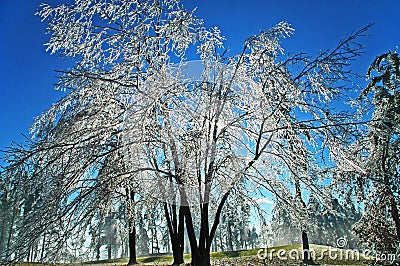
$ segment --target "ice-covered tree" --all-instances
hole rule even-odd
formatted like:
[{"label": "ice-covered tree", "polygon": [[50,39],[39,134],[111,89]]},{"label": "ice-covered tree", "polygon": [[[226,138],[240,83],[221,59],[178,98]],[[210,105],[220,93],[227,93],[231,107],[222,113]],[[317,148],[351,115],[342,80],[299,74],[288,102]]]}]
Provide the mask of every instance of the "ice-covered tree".
[{"label": "ice-covered tree", "polygon": [[[182,58],[185,50],[202,30],[201,23],[189,12],[183,9],[177,1],[124,1],[120,2],[108,1],[77,1],[69,5],[54,6],[44,5],[39,13],[43,20],[49,20],[48,29],[51,36],[47,46],[49,51],[68,57],[74,57],[75,67],[63,74],[57,88],[66,91],[66,95],[40,116],[32,127],[33,141],[27,148],[13,147],[9,152],[7,172],[16,175],[27,169],[26,179],[19,178],[23,188],[29,188],[24,192],[31,193],[36,184],[47,184],[38,195],[40,202],[35,202],[34,210],[26,220],[30,223],[20,232],[24,238],[16,242],[18,257],[27,252],[27,246],[46,231],[58,232],[64,236],[53,239],[54,250],[65,241],[74,230],[83,230],[90,222],[97,208],[108,209],[114,200],[129,203],[133,189],[131,183],[134,173],[125,166],[122,154],[121,134],[123,126],[123,118],[129,94],[140,91],[138,84],[155,73],[164,65],[171,61],[169,57]],[[51,230],[56,226],[61,226],[63,230]],[[48,247],[46,254],[50,256],[52,248]],[[135,237],[131,226],[131,236]]]},{"label": "ice-covered tree", "polygon": [[348,164],[339,164],[337,177],[338,181],[345,182],[352,190],[356,191],[360,202],[365,202],[364,215],[354,228],[362,241],[370,246],[374,246],[377,250],[393,251],[398,247],[400,239],[399,196],[399,142],[400,96],[399,92],[400,82],[400,60],[397,52],[389,52],[377,57],[368,69],[367,75],[368,85],[355,103],[359,106],[360,111],[364,111],[368,122],[367,127],[363,128],[358,138],[347,146],[347,150],[342,154],[343,162]]},{"label": "ice-covered tree", "polygon": [[271,227],[273,234],[273,243],[270,243],[270,245],[278,246],[292,244],[297,243],[301,243],[299,229],[295,222],[291,220],[291,216],[288,214],[286,209],[279,203],[273,210],[273,214],[271,223]]},{"label": "ice-covered tree", "polygon": [[[167,219],[171,221],[184,216],[191,246],[193,265],[208,265],[210,249],[225,205],[232,191],[242,179],[250,181],[267,190],[291,208],[289,213],[301,221],[306,211],[300,193],[304,188],[317,195],[320,188],[318,184],[320,147],[330,143],[335,133],[349,123],[348,117],[337,114],[329,108],[328,103],[339,95],[341,87],[336,82],[345,80],[350,73],[343,69],[359,54],[360,46],[354,45],[355,38],[362,34],[364,29],[341,41],[335,50],[321,52],[314,60],[301,54],[293,57],[281,57],[280,38],[290,35],[293,31],[289,24],[283,22],[272,28],[246,40],[242,54],[225,58],[219,35],[215,33],[206,42],[206,47],[216,47],[205,51],[203,46],[199,46],[203,67],[202,74],[194,80],[182,80],[174,69],[165,68],[143,83],[144,88],[160,87],[156,94],[143,96],[132,105],[129,116],[128,139],[132,144],[128,151],[133,154],[142,154],[139,165],[149,165],[150,175],[146,175],[147,181],[156,187],[162,183],[161,196],[166,202]],[[192,213],[200,214],[200,225],[197,240]],[[174,208],[179,205],[179,215]],[[291,189],[297,193],[292,197]]]},{"label": "ice-covered tree", "polygon": [[[336,132],[348,123],[347,118],[329,108],[329,104],[341,94],[343,83],[349,76],[348,63],[359,54],[361,47],[355,40],[365,29],[355,33],[343,40],[332,50],[323,50],[314,59],[302,53],[292,56],[285,56],[280,41],[294,32],[289,23],[283,22],[246,40],[241,53],[228,56],[223,45],[223,38],[217,28],[209,29],[177,0],[153,1],[78,1],[56,6],[43,5],[39,15],[48,22],[50,37],[47,47],[50,52],[73,58],[76,65],[71,69],[63,72],[57,87],[68,93],[40,116],[32,127],[33,143],[26,149],[16,147],[10,151],[8,172],[16,175],[24,171],[28,174],[21,179],[23,188],[30,189],[38,184],[46,184],[41,190],[25,231],[21,231],[22,239],[17,242],[18,254],[26,254],[26,247],[43,233],[53,246],[47,247],[46,255],[50,255],[66,242],[69,236],[90,226],[97,209],[103,209],[108,211],[122,202],[127,205],[130,242],[134,248],[134,192],[155,196],[163,201],[163,207],[170,235],[175,265],[183,262],[184,226],[187,232],[191,248],[193,265],[209,265],[211,246],[216,233],[224,206],[240,182],[254,185],[259,189],[267,190],[282,202],[292,207],[289,213],[303,223],[305,210],[300,197],[291,197],[293,189],[306,190],[318,194],[319,187],[317,157],[325,153],[319,150],[332,142]],[[194,78],[186,73],[186,59],[189,55],[199,59],[201,66],[200,75]],[[133,248],[129,264],[135,263]],[[197,53],[192,55],[189,48],[196,49]]]}]

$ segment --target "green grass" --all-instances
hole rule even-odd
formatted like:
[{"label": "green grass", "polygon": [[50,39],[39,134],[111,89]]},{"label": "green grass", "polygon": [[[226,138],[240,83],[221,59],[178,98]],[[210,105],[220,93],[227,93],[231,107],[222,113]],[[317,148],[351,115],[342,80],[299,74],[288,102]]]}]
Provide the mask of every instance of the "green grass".
[{"label": "green grass", "polygon": [[[311,253],[315,262],[321,265],[368,265],[375,261],[372,257],[363,258],[362,254],[352,253],[348,250],[334,248],[332,247],[317,245],[310,245]],[[253,249],[249,250],[245,250],[221,252],[211,252],[211,259],[215,265],[264,265],[262,260],[257,257],[259,249]],[[268,265],[299,265],[300,260],[296,259],[289,259],[289,252],[291,252],[292,256],[302,258],[302,248],[300,244],[296,244],[294,245],[280,246],[268,248],[266,254],[267,258],[263,261]],[[172,255],[161,255],[152,255],[138,258],[138,262],[143,265],[171,265],[173,261]],[[125,265],[129,262],[127,258],[118,259],[95,261],[79,263],[73,263],[72,266],[81,265]],[[185,253],[184,259],[187,264],[191,261],[191,256]],[[37,266],[41,264],[24,263],[18,265],[25,266]],[[283,253],[287,259],[283,260],[278,258],[278,255]],[[336,254],[336,259],[330,258]],[[331,252],[331,256],[329,255],[329,251]]]}]

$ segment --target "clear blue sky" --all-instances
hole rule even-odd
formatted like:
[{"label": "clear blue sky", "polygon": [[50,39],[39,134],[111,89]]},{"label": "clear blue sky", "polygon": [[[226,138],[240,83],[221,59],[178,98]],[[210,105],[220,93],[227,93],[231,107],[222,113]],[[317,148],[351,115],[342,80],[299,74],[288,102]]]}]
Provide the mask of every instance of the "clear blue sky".
[{"label": "clear blue sky", "polygon": [[[189,8],[198,7],[197,15],[205,19],[207,26],[219,26],[223,33],[227,38],[227,44],[234,51],[239,51],[245,38],[258,32],[262,29],[266,29],[280,21],[286,20],[297,30],[293,37],[285,41],[286,51],[317,53],[322,48],[329,48],[334,47],[338,40],[347,33],[371,23],[375,23],[373,29],[369,32],[370,36],[362,41],[367,47],[366,54],[355,64],[354,68],[361,73],[365,72],[369,64],[376,55],[393,49],[400,44],[399,25],[400,27],[399,4],[398,0],[273,0],[184,0],[184,4]],[[57,82],[57,74],[53,71],[67,68],[67,62],[60,58],[47,54],[43,45],[48,37],[45,33],[45,23],[41,23],[39,18],[34,15],[42,2],[59,3],[64,1],[26,0],[0,0],[0,49],[1,53],[0,72],[0,150],[9,145],[13,140],[22,141],[21,133],[26,134],[33,119],[51,105],[57,98],[62,97],[63,93],[53,90],[53,84]]]}]

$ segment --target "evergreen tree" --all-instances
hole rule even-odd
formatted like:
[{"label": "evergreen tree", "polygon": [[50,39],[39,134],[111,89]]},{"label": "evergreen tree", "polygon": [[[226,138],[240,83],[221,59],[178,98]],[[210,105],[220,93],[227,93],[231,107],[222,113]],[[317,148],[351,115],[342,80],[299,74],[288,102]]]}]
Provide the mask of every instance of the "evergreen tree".
[{"label": "evergreen tree", "polygon": [[347,149],[342,155],[346,164],[338,164],[337,180],[347,188],[354,189],[358,196],[359,200],[365,204],[364,214],[354,228],[361,241],[371,248],[383,251],[394,252],[400,243],[399,191],[400,185],[400,156],[400,141],[399,137],[400,123],[400,61],[398,52],[389,52],[377,57],[368,69],[367,76],[369,83],[356,102],[359,109],[366,114],[367,127],[360,130],[360,134],[356,140],[347,145]]}]

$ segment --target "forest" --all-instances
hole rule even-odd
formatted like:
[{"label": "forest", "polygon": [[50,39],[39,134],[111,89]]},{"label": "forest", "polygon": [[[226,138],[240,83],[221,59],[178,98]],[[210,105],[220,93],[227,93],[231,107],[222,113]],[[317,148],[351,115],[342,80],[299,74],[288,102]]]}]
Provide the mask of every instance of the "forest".
[{"label": "forest", "polygon": [[171,264],[200,266],[221,265],[214,261],[212,252],[230,252],[299,244],[303,250],[302,265],[313,265],[317,263],[308,251],[312,245],[372,251],[371,255],[382,254],[397,254],[400,242],[399,191],[400,59],[396,49],[377,55],[361,78],[368,80],[365,87],[351,65],[364,51],[363,39],[372,26],[368,25],[347,34],[329,49],[323,49],[313,56],[301,51],[285,51],[281,41],[294,35],[294,28],[285,20],[245,40],[240,53],[232,53],[225,44],[225,37],[218,27],[208,27],[194,10],[186,10],[179,0],[77,0],[57,5],[43,4],[37,14],[46,25],[49,36],[46,51],[71,62],[71,68],[60,71],[56,89],[65,92],[63,96],[35,119],[24,142],[16,142],[1,151],[0,186],[0,263],[6,265],[27,262],[46,264],[60,264],[128,258],[127,265],[141,264],[138,258],[155,255],[172,255]]}]

